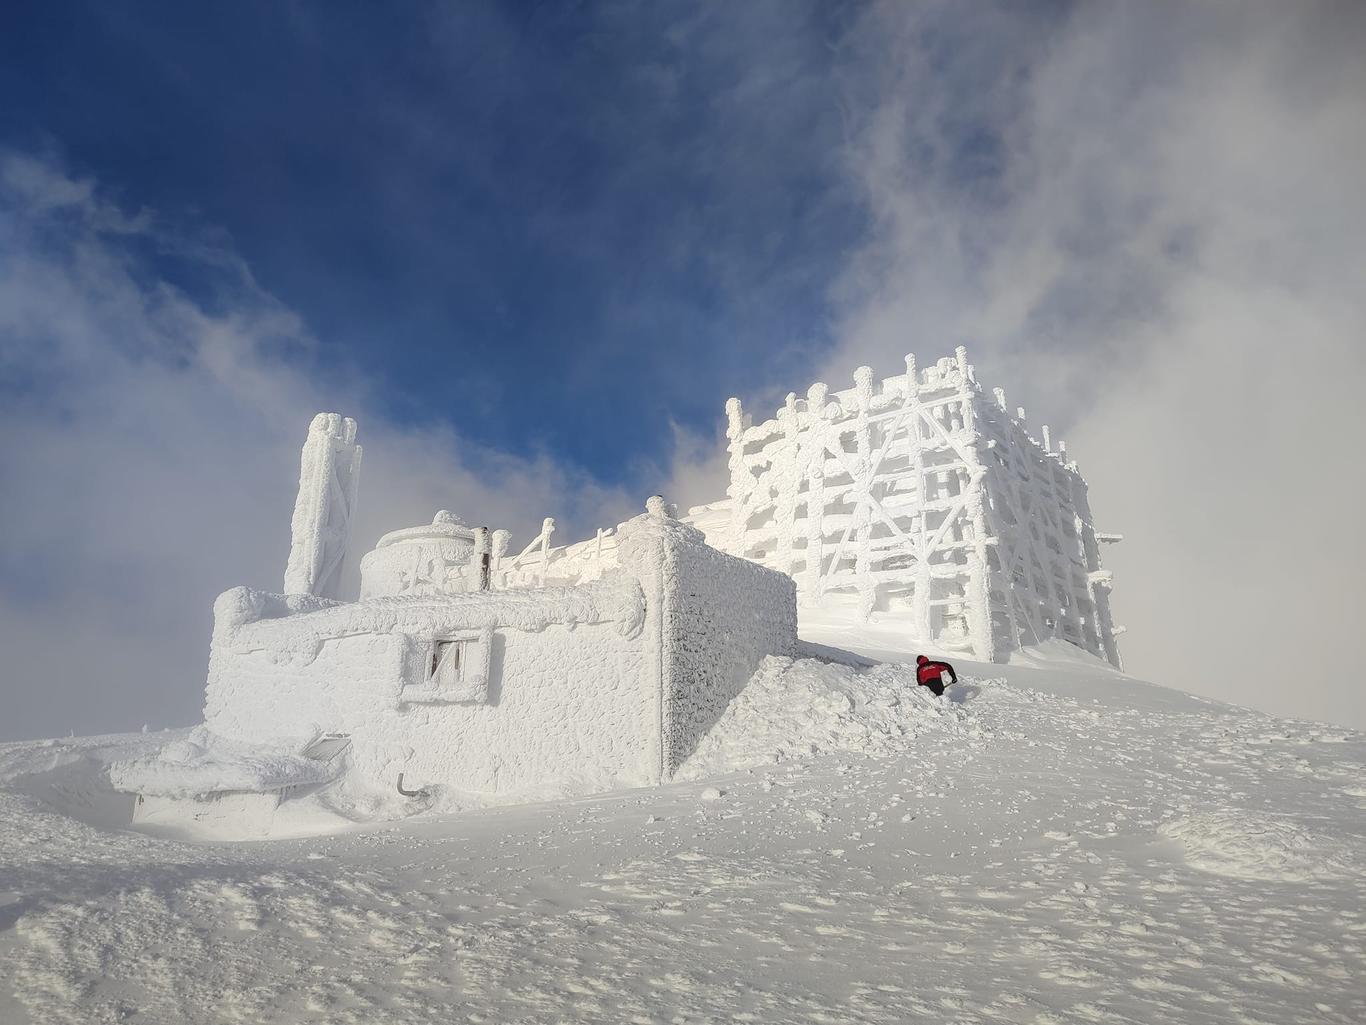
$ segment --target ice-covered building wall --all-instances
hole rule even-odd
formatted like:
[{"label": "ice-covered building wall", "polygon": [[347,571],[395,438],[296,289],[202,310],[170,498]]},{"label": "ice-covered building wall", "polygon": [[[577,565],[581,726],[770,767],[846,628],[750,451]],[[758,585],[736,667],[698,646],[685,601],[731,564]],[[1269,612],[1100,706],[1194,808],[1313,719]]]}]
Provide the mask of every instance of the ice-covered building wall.
[{"label": "ice-covered building wall", "polygon": [[908,635],[933,647],[995,661],[1022,645],[1060,636],[1120,666],[1109,602],[1110,574],[1102,568],[1098,544],[1118,537],[1094,531],[1084,479],[1061,445],[1054,451],[1047,426],[1040,441],[1028,434],[1022,409],[1013,417],[999,388],[986,397],[963,348],[923,369],[908,355],[904,374],[877,381],[867,366],[855,371],[853,388],[833,392],[823,383],[812,384],[804,399],[791,393],[775,418],[754,425],[735,398],[727,403],[730,482],[725,500],[691,510],[689,517],[715,546],[794,576],[802,606],[904,625]]},{"label": "ice-covered building wall", "polygon": [[392,788],[400,772],[416,783],[443,783],[471,793],[504,794],[551,784],[592,789],[651,780],[650,696],[644,685],[643,598],[633,580],[618,580],[577,588],[374,599],[273,616],[278,599],[238,589],[218,601],[204,721],[216,735],[295,749],[324,732],[350,737],[350,772],[382,789]]},{"label": "ice-covered building wall", "polygon": [[401,772],[413,783],[439,783],[476,794],[533,796],[541,789],[591,791],[668,779],[767,654],[791,654],[796,644],[795,590],[790,578],[709,548],[700,532],[677,521],[656,498],[647,511],[613,531],[610,559],[569,560],[587,571],[543,583],[545,567],[520,570],[513,558],[496,573],[487,529],[466,527],[444,512],[431,526],[395,531],[362,562],[366,590],[359,602],[342,603],[311,595],[277,595],[236,587],[217,601],[204,717],[209,730],[224,738],[296,750],[323,733],[350,738],[349,771],[381,787],[391,788]]},{"label": "ice-covered building wall", "polygon": [[[743,689],[758,664],[757,653],[790,653],[795,649],[797,620],[795,588],[790,579],[745,560],[735,558],[708,546],[701,532],[668,516],[657,497],[648,535],[637,529],[623,540],[619,558],[640,576],[650,614],[645,630],[659,638],[648,643],[663,653],[660,670],[662,775],[671,775],[689,756],[732,699]],[[647,555],[640,551],[645,537],[654,550]]]}]

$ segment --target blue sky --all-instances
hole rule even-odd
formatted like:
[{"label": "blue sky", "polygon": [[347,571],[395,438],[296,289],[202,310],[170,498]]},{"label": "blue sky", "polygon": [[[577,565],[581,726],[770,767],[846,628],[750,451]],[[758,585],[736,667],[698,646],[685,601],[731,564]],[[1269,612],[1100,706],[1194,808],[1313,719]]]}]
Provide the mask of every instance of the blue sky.
[{"label": "blue sky", "polygon": [[[449,419],[472,440],[514,450],[538,447],[607,481],[649,488],[667,467],[673,442],[670,422],[710,431],[729,393],[808,374],[814,352],[832,345],[825,295],[841,257],[865,229],[867,215],[837,166],[844,130],[837,44],[859,7],[792,3],[737,6],[525,4],[412,5],[401,15],[374,4],[123,4],[31,5],[9,17],[0,62],[0,136],[13,147],[57,150],[71,173],[96,175],[124,205],[225,233],[263,287],[295,311],[323,344],[322,369],[373,379],[386,413],[399,420]],[[205,286],[170,260],[160,270],[193,292]],[[749,49],[763,40],[762,63]]]},{"label": "blue sky", "polygon": [[[318,409],[356,415],[366,452],[354,553],[444,507],[528,539],[552,515],[568,541],[637,512],[652,491],[686,505],[719,497],[727,484],[719,434],[728,395],[760,415],[817,379],[841,387],[861,363],[891,374],[909,351],[930,361],[965,343],[982,379],[1065,440],[1088,480],[1098,528],[1127,536],[1107,553],[1127,664],[1138,675],[1273,711],[1366,726],[1366,689],[1360,686],[1363,538],[1366,347],[1366,4],[902,3],[458,3],[453,5],[13,3],[0,7],[0,717],[0,739],[192,723],[198,716],[213,597],[231,585],[279,587],[302,436]],[[1292,689],[1278,648],[1296,651]]]}]

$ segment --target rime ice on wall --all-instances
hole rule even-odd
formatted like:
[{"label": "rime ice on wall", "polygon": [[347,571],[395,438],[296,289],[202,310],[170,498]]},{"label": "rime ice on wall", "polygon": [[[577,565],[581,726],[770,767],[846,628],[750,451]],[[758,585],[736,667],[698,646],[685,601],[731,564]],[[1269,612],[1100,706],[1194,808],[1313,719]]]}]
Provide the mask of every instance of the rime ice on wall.
[{"label": "rime ice on wall", "polygon": [[[351,777],[389,791],[401,771],[408,780],[492,795],[593,790],[655,782],[670,775],[766,655],[792,653],[796,635],[795,597],[790,578],[707,547],[700,532],[669,517],[661,500],[651,500],[648,513],[618,526],[607,549],[600,531],[593,548],[551,559],[548,527],[524,552],[529,562],[506,559],[506,539],[494,540],[483,527],[470,532],[445,513],[432,526],[392,532],[364,561],[367,594],[348,604],[310,595],[274,595],[239,587],[224,593],[216,602],[205,715],[208,730],[233,742],[271,745],[295,752],[321,733],[347,734]],[[459,567],[476,565],[483,545],[499,553],[486,590],[469,588]],[[403,574],[416,565],[427,574],[419,586]],[[440,559],[441,580],[428,574]]]},{"label": "rime ice on wall", "polygon": [[[678,584],[667,593],[664,611],[666,650],[670,651],[664,687],[670,699],[664,730],[665,775],[670,775],[683,764],[768,655],[792,655],[796,650],[796,591],[790,579],[698,543],[679,548],[669,562]],[[773,615],[773,604],[778,603],[783,614]]]},{"label": "rime ice on wall", "polygon": [[854,388],[832,393],[824,383],[812,384],[803,400],[791,393],[775,418],[753,426],[736,398],[727,402],[730,482],[727,500],[692,510],[690,520],[706,531],[711,544],[794,576],[802,605],[846,610],[862,618],[904,623],[908,633],[942,650],[959,650],[993,661],[1019,646],[1058,635],[1120,666],[1108,598],[1111,577],[1101,566],[1097,542],[1115,538],[1094,532],[1084,480],[1061,446],[1053,452],[1046,426],[1042,443],[1029,436],[1022,419],[1009,416],[1001,390],[986,399],[961,346],[954,355],[918,371],[914,356],[906,356],[906,373],[876,382],[869,367],[856,370]]},{"label": "rime ice on wall", "polygon": [[301,456],[300,483],[291,525],[292,537],[283,590],[292,594],[310,594],[339,598],[342,575],[356,499],[362,450],[356,442],[356,421],[333,413],[319,413],[313,419]]},{"label": "rime ice on wall", "polygon": [[617,552],[622,567],[639,579],[646,598],[647,647],[659,651],[658,754],[661,778],[669,778],[689,755],[768,654],[790,655],[797,645],[795,591],[790,578],[708,547],[700,531],[668,516],[659,497],[651,499],[649,514],[626,525]]},{"label": "rime ice on wall", "polygon": [[554,783],[589,789],[653,781],[653,763],[648,756],[649,697],[643,686],[642,595],[636,582],[626,577],[579,587],[464,594],[387,597],[323,606],[287,616],[251,620],[234,614],[239,607],[271,609],[274,603],[244,589],[227,592],[215,605],[216,625],[206,697],[205,722],[214,733],[235,741],[272,742],[293,750],[323,731],[349,734],[351,773],[383,790],[391,790],[399,772],[420,783],[443,783],[470,792],[506,794]]}]

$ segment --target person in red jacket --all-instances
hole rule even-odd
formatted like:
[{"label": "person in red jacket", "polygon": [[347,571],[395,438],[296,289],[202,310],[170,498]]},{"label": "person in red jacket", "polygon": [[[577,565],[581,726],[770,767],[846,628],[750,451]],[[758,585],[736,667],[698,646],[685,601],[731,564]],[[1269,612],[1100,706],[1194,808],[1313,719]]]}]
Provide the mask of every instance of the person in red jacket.
[{"label": "person in red jacket", "polygon": [[917,680],[919,685],[928,686],[936,696],[942,696],[945,686],[943,676],[946,672],[951,677],[950,684],[958,682],[957,673],[949,663],[941,661],[933,661],[923,654],[917,657]]}]

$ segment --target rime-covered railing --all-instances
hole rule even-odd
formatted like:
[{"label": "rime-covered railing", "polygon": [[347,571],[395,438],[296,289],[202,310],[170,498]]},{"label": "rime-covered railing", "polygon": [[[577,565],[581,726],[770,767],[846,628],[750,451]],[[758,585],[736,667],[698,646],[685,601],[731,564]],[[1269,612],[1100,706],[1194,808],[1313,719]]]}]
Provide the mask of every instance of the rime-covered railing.
[{"label": "rime-covered railing", "polygon": [[594,537],[565,546],[553,547],[548,542],[554,530],[554,520],[546,519],[541,533],[516,557],[495,561],[493,574],[495,588],[535,587],[550,584],[568,584],[588,582],[599,578],[603,572],[617,565],[617,527],[598,529]]}]

